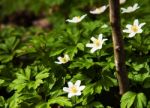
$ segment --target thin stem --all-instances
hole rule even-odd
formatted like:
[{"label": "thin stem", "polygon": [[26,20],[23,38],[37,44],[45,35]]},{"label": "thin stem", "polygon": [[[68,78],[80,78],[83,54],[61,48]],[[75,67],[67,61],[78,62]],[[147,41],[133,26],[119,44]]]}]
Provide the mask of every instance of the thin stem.
[{"label": "thin stem", "polygon": [[113,41],[114,55],[115,63],[116,67],[117,77],[119,85],[120,93],[121,95],[125,93],[128,89],[128,80],[125,64],[125,55],[123,43],[123,39],[121,31],[120,22],[120,11],[119,0],[109,0],[109,4],[110,14],[109,13],[111,27],[112,29],[112,35]]}]

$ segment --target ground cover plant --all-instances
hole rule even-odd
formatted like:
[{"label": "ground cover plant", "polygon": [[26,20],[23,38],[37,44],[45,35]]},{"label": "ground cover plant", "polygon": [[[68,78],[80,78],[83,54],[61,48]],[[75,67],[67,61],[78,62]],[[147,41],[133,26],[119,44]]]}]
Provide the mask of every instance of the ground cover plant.
[{"label": "ground cover plant", "polygon": [[119,86],[115,63],[113,42],[112,35],[112,29],[109,18],[110,10],[109,0],[0,0],[0,78],[0,108],[150,108],[150,38],[150,13],[149,0],[120,0],[120,10],[121,28],[124,44],[126,73],[127,73],[129,82],[128,89],[120,95],[119,90]]}]

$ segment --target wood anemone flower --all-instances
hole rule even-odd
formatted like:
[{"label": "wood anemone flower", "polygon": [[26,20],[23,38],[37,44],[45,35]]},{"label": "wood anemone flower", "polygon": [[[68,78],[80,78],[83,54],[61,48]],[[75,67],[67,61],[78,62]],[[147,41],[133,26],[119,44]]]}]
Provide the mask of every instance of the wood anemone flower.
[{"label": "wood anemone flower", "polygon": [[71,19],[67,19],[66,21],[72,23],[78,23],[82,21],[87,15],[87,14],[80,16],[76,16]]},{"label": "wood anemone flower", "polygon": [[91,39],[93,43],[88,43],[87,42],[86,47],[88,47],[92,48],[90,52],[93,53],[97,50],[102,48],[103,43],[108,39],[103,39],[103,35],[101,34],[100,33],[97,40],[95,37],[91,37]]},{"label": "wood anemone flower", "polygon": [[141,23],[140,25],[138,19],[135,19],[133,25],[129,24],[126,25],[126,28],[128,29],[123,30],[123,32],[128,33],[129,33],[129,36],[127,37],[131,37],[129,38],[133,37],[138,33],[142,33],[144,31],[140,28],[146,24],[147,23]]},{"label": "wood anemone flower", "polygon": [[73,96],[80,96],[81,95],[81,91],[86,87],[84,85],[80,86],[81,82],[80,80],[77,80],[74,85],[72,82],[68,82],[68,87],[63,87],[63,91],[67,92],[68,94],[68,98],[71,98]]}]

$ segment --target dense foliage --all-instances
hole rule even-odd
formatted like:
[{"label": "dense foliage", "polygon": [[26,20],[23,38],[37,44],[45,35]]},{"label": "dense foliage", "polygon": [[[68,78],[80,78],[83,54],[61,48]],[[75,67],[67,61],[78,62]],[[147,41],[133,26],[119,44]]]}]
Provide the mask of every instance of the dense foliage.
[{"label": "dense foliage", "polygon": [[[121,14],[121,26],[124,30],[127,24],[132,24],[135,19],[138,19],[140,23],[145,22],[146,24],[142,27],[143,31],[141,34],[137,34],[133,37],[129,38],[127,33],[123,33],[126,57],[126,64],[128,75],[130,82],[130,90],[122,96],[119,95],[118,84],[115,70],[113,49],[111,33],[111,29],[109,21],[109,11],[108,9],[103,13],[99,15],[93,15],[88,12],[96,7],[109,4],[107,0],[0,0],[0,22],[1,26],[0,35],[0,108],[57,108],[60,106],[67,108],[105,108],[103,107],[112,108],[110,107],[117,108],[119,107],[124,108],[143,108],[145,107],[150,108],[150,55],[150,30],[149,32],[150,25],[149,0],[128,0],[120,7],[127,7],[136,3],[141,7],[133,13],[127,13]],[[63,87],[66,87],[69,81],[74,83],[78,80],[81,80],[81,85],[85,85],[85,88],[80,96],[76,96],[68,98],[67,93],[63,92]],[[101,49],[98,50],[93,53],[90,52],[90,48],[86,47],[86,43],[90,43],[91,36],[97,38],[99,34],[103,34],[103,37],[107,39],[104,43]],[[73,17],[82,15],[87,13],[87,16],[80,22],[76,24],[67,22],[65,20]],[[54,63],[59,60],[57,58],[65,54],[69,54],[70,59],[67,63],[61,64]],[[33,22],[37,22],[42,19],[48,21],[48,24],[44,22],[38,24]],[[105,23],[109,27],[102,27]]]}]

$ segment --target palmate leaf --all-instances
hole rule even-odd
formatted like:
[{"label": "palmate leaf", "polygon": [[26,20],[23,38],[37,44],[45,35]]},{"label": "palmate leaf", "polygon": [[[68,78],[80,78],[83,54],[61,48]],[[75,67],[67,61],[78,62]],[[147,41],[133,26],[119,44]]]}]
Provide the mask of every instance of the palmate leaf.
[{"label": "palmate leaf", "polygon": [[12,60],[13,59],[13,55],[0,55],[0,60],[2,63],[6,63]]},{"label": "palmate leaf", "polygon": [[82,51],[84,51],[84,44],[82,43],[78,43],[77,46],[78,49]]},{"label": "palmate leaf", "polygon": [[69,67],[69,68],[74,69],[72,68],[77,68],[81,69],[86,68],[87,69],[94,65],[94,63],[92,59],[88,59],[80,58],[79,59],[72,63]]},{"label": "palmate leaf", "polygon": [[148,101],[147,108],[150,108],[150,101]]},{"label": "palmate leaf", "polygon": [[68,47],[67,48],[66,53],[71,56],[70,57],[72,60],[75,55],[76,53],[77,55],[78,50],[76,46],[70,46]]},{"label": "palmate leaf", "polygon": [[94,84],[89,84],[87,85],[86,86],[84,90],[83,89],[83,94],[86,95],[92,95],[94,92]]},{"label": "palmate leaf", "polygon": [[130,91],[126,93],[122,96],[121,101],[121,108],[131,108],[131,106],[132,106],[134,102],[136,97],[136,93]]},{"label": "palmate leaf", "polygon": [[78,80],[81,80],[86,82],[87,83],[91,82],[92,79],[87,76],[86,75],[81,73],[78,73],[75,75],[74,76],[72,79],[74,82]]},{"label": "palmate leaf", "polygon": [[34,108],[51,108],[47,102],[42,102],[44,103],[41,103],[35,106],[37,107]]},{"label": "palmate leaf", "polygon": [[92,107],[93,108],[93,107],[96,108],[104,108],[104,105],[103,107],[102,103],[95,101],[97,102],[94,102],[90,104],[90,108]]},{"label": "palmate leaf", "polygon": [[128,77],[133,80],[139,82],[143,82],[149,75],[149,73],[145,73],[141,74],[139,73],[137,74],[129,73]]},{"label": "palmate leaf", "polygon": [[52,57],[52,56],[56,56],[62,53],[65,49],[55,49],[54,51],[50,52],[49,56]]},{"label": "palmate leaf", "polygon": [[129,91],[127,92],[122,96],[121,101],[121,108],[131,108],[132,105],[134,108],[144,108],[146,106],[147,102],[146,95],[145,97],[144,93],[137,93]]},{"label": "palmate leaf", "polygon": [[9,107],[10,108],[19,108],[19,104],[23,101],[20,99],[21,94],[15,93],[12,97],[8,99]]},{"label": "palmate leaf", "polygon": [[109,91],[110,87],[111,87],[115,86],[116,82],[116,79],[112,78],[111,77],[107,75],[102,75],[104,76],[100,79],[99,83],[101,83],[101,84],[106,91]]},{"label": "palmate leaf", "polygon": [[137,99],[136,108],[144,108],[147,104],[147,99],[145,95],[143,94],[145,93],[138,93],[137,95]]},{"label": "palmate leaf", "polygon": [[150,76],[146,78],[143,82],[143,87],[146,88],[150,88]]},{"label": "palmate leaf", "polygon": [[36,70],[31,69],[31,67],[27,66],[25,70],[20,70],[17,74],[16,72],[16,77],[17,77],[9,86],[10,90],[9,88],[10,92],[12,90],[17,90],[19,92],[23,90],[23,89],[27,87],[29,89],[34,88],[32,89],[36,89],[39,85],[43,83],[43,79],[47,78],[49,75],[49,70],[48,68],[44,68],[41,72],[37,72],[37,68]]},{"label": "palmate leaf", "polygon": [[66,106],[71,107],[72,105],[72,103],[67,99],[69,98],[63,97],[55,97],[53,98],[48,100],[48,103],[49,105],[54,104],[58,104],[62,106]]},{"label": "palmate leaf", "polygon": [[96,93],[100,94],[102,90],[102,84],[98,81],[97,83],[96,81],[94,88],[95,86],[94,90],[95,88],[95,93]]},{"label": "palmate leaf", "polygon": [[0,96],[0,108],[3,107],[4,107],[5,103],[5,100],[3,96]]}]

